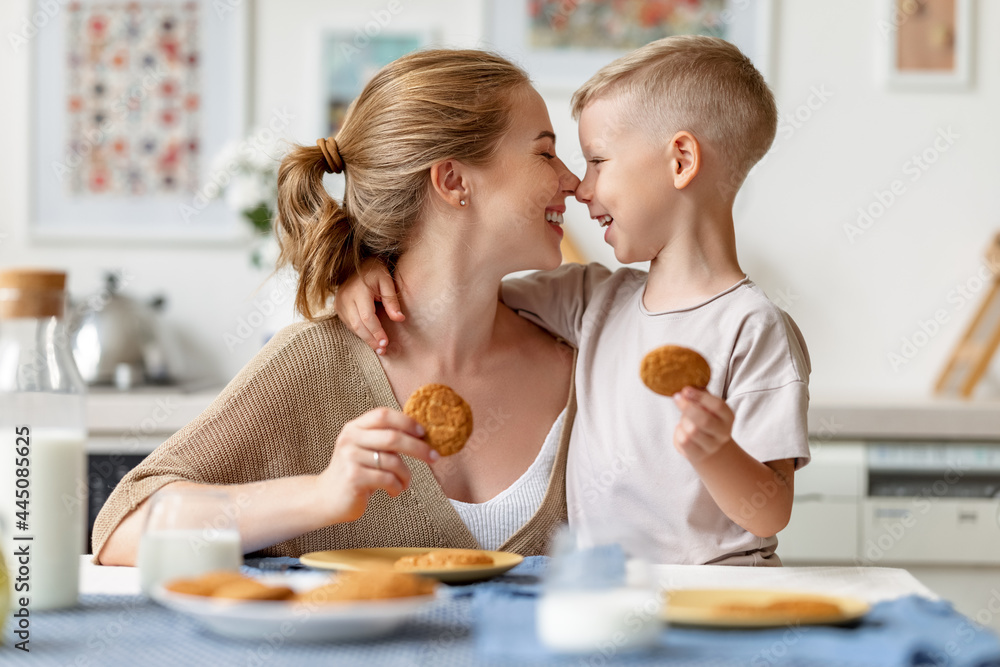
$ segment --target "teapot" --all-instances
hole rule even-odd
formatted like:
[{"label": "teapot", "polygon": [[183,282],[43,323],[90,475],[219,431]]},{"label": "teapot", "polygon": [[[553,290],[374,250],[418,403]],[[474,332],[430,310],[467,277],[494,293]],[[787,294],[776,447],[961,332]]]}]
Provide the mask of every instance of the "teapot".
[{"label": "teapot", "polygon": [[69,300],[67,321],[68,331],[72,339],[73,354],[80,372],[88,385],[113,384],[121,390],[140,384],[168,384],[174,382],[158,324],[158,314],[165,309],[166,297],[160,294],[142,302],[120,292],[122,272],[105,272],[105,289],[81,301]]}]

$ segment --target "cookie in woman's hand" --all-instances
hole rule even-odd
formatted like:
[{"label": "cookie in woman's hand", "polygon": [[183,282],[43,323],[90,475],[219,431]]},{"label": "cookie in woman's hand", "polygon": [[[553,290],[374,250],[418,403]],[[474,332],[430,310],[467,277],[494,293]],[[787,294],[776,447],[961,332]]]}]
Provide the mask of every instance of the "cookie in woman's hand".
[{"label": "cookie in woman's hand", "polygon": [[681,346],[667,345],[653,350],[646,354],[641,363],[640,375],[645,385],[655,392],[667,396],[672,396],[688,385],[700,389],[705,389],[711,378],[711,371],[708,363],[698,352]]},{"label": "cookie in woman's hand", "polygon": [[448,456],[456,453],[462,449],[472,432],[473,426],[472,411],[467,402],[450,387],[440,384],[427,384],[417,389],[406,402],[403,412],[413,418],[423,426],[426,432],[424,440],[442,456]]}]

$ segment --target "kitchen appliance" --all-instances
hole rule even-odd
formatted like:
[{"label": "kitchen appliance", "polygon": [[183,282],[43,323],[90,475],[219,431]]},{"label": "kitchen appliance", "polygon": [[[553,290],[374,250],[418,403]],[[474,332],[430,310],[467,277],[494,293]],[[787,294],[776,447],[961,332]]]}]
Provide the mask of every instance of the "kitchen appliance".
[{"label": "kitchen appliance", "polygon": [[955,603],[956,608],[981,624],[1000,632],[1000,483],[1000,440],[873,440],[812,443],[813,461],[795,474],[795,499],[790,523],[778,536],[778,553],[786,565],[843,565],[903,567],[934,591]]},{"label": "kitchen appliance", "polygon": [[149,384],[163,385],[173,383],[175,369],[171,368],[158,319],[166,304],[166,296],[156,295],[143,302],[120,292],[121,272],[106,272],[104,289],[80,302],[71,302],[72,315],[68,318],[74,356],[81,374],[88,385],[112,384],[123,390],[136,385]]}]

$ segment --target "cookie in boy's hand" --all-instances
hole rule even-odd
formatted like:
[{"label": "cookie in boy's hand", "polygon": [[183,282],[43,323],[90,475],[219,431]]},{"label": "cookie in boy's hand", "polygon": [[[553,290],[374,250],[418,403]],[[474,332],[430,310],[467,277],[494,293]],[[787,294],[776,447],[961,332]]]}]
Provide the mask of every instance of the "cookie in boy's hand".
[{"label": "cookie in boy's hand", "polygon": [[406,402],[403,412],[418,421],[426,431],[425,441],[442,456],[448,456],[456,453],[463,448],[473,429],[473,421],[471,408],[466,401],[448,386],[440,384],[428,384],[417,389]]},{"label": "cookie in boy's hand", "polygon": [[641,363],[640,374],[642,381],[654,392],[670,397],[687,386],[705,389],[711,377],[711,371],[707,362],[698,352],[681,346],[667,345],[653,350],[646,354]]}]

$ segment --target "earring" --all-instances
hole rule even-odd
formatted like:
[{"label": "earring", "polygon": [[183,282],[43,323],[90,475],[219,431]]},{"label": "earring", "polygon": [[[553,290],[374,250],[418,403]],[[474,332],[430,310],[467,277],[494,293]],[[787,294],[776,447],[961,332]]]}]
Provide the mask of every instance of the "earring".
[{"label": "earring", "polygon": [[465,206],[466,205],[466,201],[464,199],[459,201],[461,206]]}]

